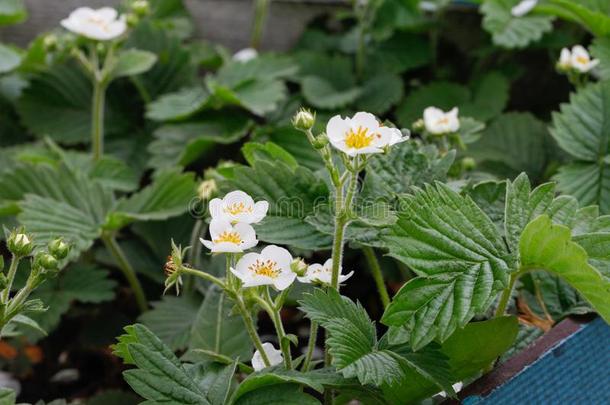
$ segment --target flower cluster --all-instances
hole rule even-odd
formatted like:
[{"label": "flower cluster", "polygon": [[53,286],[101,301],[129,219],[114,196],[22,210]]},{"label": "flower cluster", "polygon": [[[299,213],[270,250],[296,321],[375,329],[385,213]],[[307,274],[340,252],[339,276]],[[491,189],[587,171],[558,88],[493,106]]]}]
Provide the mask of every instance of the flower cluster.
[{"label": "flower cluster", "polygon": [[566,72],[575,72],[581,74],[585,74],[589,72],[601,62],[597,59],[592,59],[587,49],[580,45],[575,45],[571,50],[567,48],[563,48],[560,55],[560,58],[557,64],[557,68],[561,71]]}]

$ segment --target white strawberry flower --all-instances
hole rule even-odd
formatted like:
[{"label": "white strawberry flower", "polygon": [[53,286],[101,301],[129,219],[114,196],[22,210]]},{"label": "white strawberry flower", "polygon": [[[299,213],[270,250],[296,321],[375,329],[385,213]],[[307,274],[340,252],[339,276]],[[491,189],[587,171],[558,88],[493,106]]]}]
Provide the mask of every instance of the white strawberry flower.
[{"label": "white strawberry flower", "polygon": [[591,59],[588,51],[581,45],[577,45],[572,48],[570,62],[570,67],[582,73],[587,73],[599,64],[601,62],[597,59]]},{"label": "white strawberry flower", "polygon": [[[282,363],[283,359],[282,352],[274,347],[272,343],[263,343],[262,346],[265,353],[270,363],[270,367],[278,365]],[[251,359],[252,365],[255,371],[259,371],[267,367],[266,366],[260,353],[257,349]]]},{"label": "white strawberry flower", "polygon": [[456,107],[447,112],[435,107],[429,107],[424,110],[424,124],[427,131],[432,134],[437,135],[457,132],[459,130],[460,126],[458,115],[459,109]]},{"label": "white strawberry flower", "polygon": [[252,287],[266,285],[272,285],[278,290],[283,290],[290,286],[296,278],[296,274],[291,269],[291,263],[293,259],[290,253],[286,249],[273,245],[265,247],[260,253],[247,253],[238,261],[235,267],[230,269],[232,273],[242,281],[244,287]]},{"label": "white strawberry flower", "polygon": [[567,48],[563,48],[560,54],[560,58],[558,63],[558,67],[563,70],[569,70],[571,67],[571,62],[572,56],[571,51]]},{"label": "white strawberry flower", "polygon": [[61,25],[68,30],[91,39],[103,41],[111,40],[120,36],[126,31],[127,27],[125,16],[118,16],[118,12],[114,9],[109,7],[105,7],[95,10],[88,7],[80,7],[75,10],[65,19],[61,21]]},{"label": "white strawberry flower", "polygon": [[511,12],[512,16],[516,17],[520,17],[524,16],[530,12],[537,5],[538,1],[539,0],[522,0],[522,1],[511,9]]},{"label": "white strawberry flower", "polygon": [[210,201],[209,208],[212,219],[219,218],[223,218],[233,223],[241,222],[247,224],[258,223],[266,216],[269,205],[267,201],[260,201],[255,203],[253,199],[245,192],[238,190],[227,193],[223,199],[215,198]]},{"label": "white strawberry flower", "polygon": [[252,48],[245,48],[233,54],[233,60],[237,62],[244,63],[257,58],[258,56],[258,52],[256,49]]},{"label": "white strawberry flower", "polygon": [[[318,283],[323,284],[330,285],[332,280],[332,259],[328,259],[324,264],[313,264],[308,267],[303,277],[298,277],[298,280],[303,283]],[[339,274],[339,284],[344,282],[351,277],[354,273],[352,270],[350,273],[343,275]]]},{"label": "white strawberry flower", "polygon": [[211,240],[206,240],[200,238],[201,243],[213,253],[218,253],[222,252],[229,253],[238,253],[253,247],[257,245],[258,241],[254,230],[251,225],[244,223],[238,223],[234,225],[229,221],[223,218],[214,218],[210,224],[210,232]]},{"label": "white strawberry flower", "polygon": [[339,115],[332,117],[327,124],[326,133],[331,144],[336,148],[350,156],[355,156],[361,154],[383,153],[385,147],[390,146],[408,139],[408,137],[403,137],[401,132],[397,129],[383,126],[374,115],[366,112],[358,112],[352,117],[343,118]]}]

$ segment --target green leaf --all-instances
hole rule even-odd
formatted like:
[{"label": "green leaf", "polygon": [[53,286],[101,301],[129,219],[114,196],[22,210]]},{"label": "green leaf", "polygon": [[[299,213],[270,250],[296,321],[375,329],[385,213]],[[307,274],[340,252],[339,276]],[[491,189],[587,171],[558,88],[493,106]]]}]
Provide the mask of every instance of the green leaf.
[{"label": "green leaf", "polygon": [[472,188],[467,190],[467,194],[472,198],[476,205],[482,209],[494,223],[500,232],[504,232],[505,205],[506,201],[506,193],[507,181],[483,181],[472,186]]},{"label": "green leaf", "polygon": [[443,343],[441,350],[449,359],[452,373],[458,381],[474,377],[488,366],[510,348],[517,337],[519,326],[516,316],[503,316],[484,321],[468,323],[463,329],[459,329]]},{"label": "green leaf", "polygon": [[374,63],[369,63],[365,65],[365,71],[371,76],[382,75],[396,73],[403,73],[429,64],[432,58],[431,48],[426,38],[423,36],[404,31],[396,31],[393,36],[374,47],[370,56],[370,61],[377,61]]},{"label": "green leaf", "polygon": [[132,76],[141,74],[151,69],[157,60],[157,56],[151,52],[135,49],[129,49],[120,53],[117,60],[110,73],[115,78],[119,77]]},{"label": "green leaf", "polygon": [[324,109],[335,109],[346,106],[348,104],[355,101],[362,93],[361,89],[357,87],[340,88],[336,82],[332,82],[320,77],[311,76],[305,78],[302,82],[302,88],[303,94],[308,103],[316,107]]},{"label": "green leaf", "polygon": [[433,106],[446,110],[466,104],[471,99],[471,93],[467,88],[459,84],[438,81],[428,84],[414,90],[406,96],[402,103],[397,107],[396,114],[399,124],[404,127],[410,128],[415,121],[423,117],[423,112],[426,107]]},{"label": "green leaf", "polygon": [[6,45],[0,44],[0,74],[6,73],[11,71],[19,66],[21,62],[21,56],[19,52],[15,49]]},{"label": "green leaf", "polygon": [[403,82],[400,76],[396,75],[385,75],[381,76],[376,76],[365,82],[362,88],[362,92],[356,101],[356,108],[363,111],[367,111],[377,115],[382,115],[387,112],[390,108],[401,100],[403,95]]},{"label": "green leaf", "polygon": [[201,109],[209,99],[210,95],[208,91],[203,87],[199,86],[193,86],[170,93],[167,93],[147,105],[147,118],[157,121],[178,120],[182,120],[191,116]]},{"label": "green leaf", "polygon": [[320,201],[328,197],[328,190],[326,184],[309,170],[302,167],[292,168],[282,161],[270,161],[264,159],[255,161],[253,167],[237,166],[230,171],[230,176],[225,176],[220,185],[224,193],[236,189],[242,190],[250,195],[256,200],[265,200],[269,202],[269,208],[266,218],[255,227],[259,239],[266,242],[283,244],[304,249],[316,249],[329,247],[332,238],[319,232],[305,220],[309,215],[313,214]]},{"label": "green leaf", "polygon": [[[166,170],[159,173],[154,182],[142,190],[126,199],[120,201],[117,206],[115,212],[110,215],[120,218],[123,226],[126,222],[137,220],[142,221],[157,220],[161,220],[180,215],[189,210],[191,201],[195,195],[196,184],[192,173],[182,173],[178,170]],[[114,222],[111,218],[110,223]]]},{"label": "green leaf", "polygon": [[0,0],[0,26],[4,25],[8,25],[15,24],[22,22],[27,18],[28,13],[23,0]]},{"label": "green leaf", "polygon": [[519,246],[522,269],[534,270],[541,269],[561,277],[579,292],[607,322],[610,322],[610,280],[604,278],[601,273],[589,264],[586,251],[576,243],[572,241],[570,229],[564,226],[553,224],[549,216],[543,215],[528,224],[521,236]]},{"label": "green leaf", "polygon": [[10,322],[33,329],[34,331],[43,336],[47,336],[47,332],[33,319],[29,317],[22,314],[18,314],[11,319]]},{"label": "green leaf", "polygon": [[14,405],[16,402],[16,394],[14,390],[10,388],[8,388],[2,387],[4,388],[0,388],[0,404],[3,405]]},{"label": "green leaf", "polygon": [[610,80],[610,36],[603,37],[595,37],[590,48],[591,55],[595,58],[600,60],[597,70],[602,80]]},{"label": "green leaf", "polygon": [[542,38],[543,34],[552,30],[552,25],[553,17],[536,14],[531,13],[521,17],[513,17],[511,13],[511,9],[518,4],[520,0],[487,0],[482,5],[480,10],[483,15],[483,28],[491,34],[494,44],[507,48],[523,48],[533,42],[537,42]]},{"label": "green leaf", "polygon": [[189,344],[189,348],[196,351],[198,349],[206,350],[233,358],[238,358],[242,361],[248,361],[253,353],[252,346],[241,316],[231,313],[234,305],[218,287],[211,285],[206,293],[205,298],[193,320]]},{"label": "green leaf", "polygon": [[138,320],[146,326],[167,345],[173,350],[181,350],[187,347],[191,334],[191,330],[196,319],[201,300],[197,296],[188,294],[180,297],[164,296],[161,301],[153,302],[152,309],[142,314]]},{"label": "green leaf", "polygon": [[412,322],[410,341],[414,350],[420,349],[434,339],[444,341],[459,327],[466,325],[472,317],[485,311],[493,301],[499,291],[507,286],[508,273],[512,271],[514,259],[506,249],[500,233],[484,212],[468,197],[462,197],[445,185],[437,183],[402,199],[397,223],[389,229],[383,239],[392,256],[410,266],[420,277],[413,279],[403,286],[385,312],[381,321],[387,325],[400,326]]},{"label": "green leaf", "polygon": [[268,369],[253,373],[246,378],[239,386],[235,392],[232,399],[234,400],[238,399],[245,394],[265,386],[291,383],[304,385],[322,394],[325,386],[333,386],[333,387],[352,384],[356,384],[356,380],[346,380],[338,373],[330,369],[326,369],[303,372],[281,369]]},{"label": "green leaf", "polygon": [[582,0],[579,2],[574,2],[567,0],[550,0],[550,5],[557,7],[561,10],[561,15],[568,15],[569,17],[582,25],[596,36],[603,36],[610,34],[610,18],[608,15],[610,12],[607,3],[596,0]]},{"label": "green leaf", "polygon": [[279,146],[271,142],[268,142],[264,144],[253,142],[247,142],[242,148],[242,153],[247,162],[251,165],[255,165],[258,160],[266,160],[272,162],[277,160],[287,164],[290,168],[294,170],[298,167],[298,163],[292,155]]},{"label": "green leaf", "polygon": [[501,177],[514,177],[523,171],[527,172],[533,179],[542,179],[549,157],[548,151],[550,138],[546,125],[529,113],[518,113],[512,112],[501,115],[490,124],[484,131],[479,141],[468,146],[468,154],[476,159],[480,167],[485,170]]},{"label": "green leaf", "polygon": [[157,129],[153,134],[155,138],[148,147],[151,156],[149,165],[156,168],[169,168],[178,164],[184,166],[188,165],[213,148],[217,143],[226,144],[236,142],[246,136],[252,125],[252,122],[247,115],[227,110],[204,112],[197,115],[197,118],[191,121],[181,123],[167,124]]},{"label": "green leaf", "polygon": [[235,405],[284,405],[288,404],[309,405],[318,405],[321,403],[313,397],[301,391],[300,385],[292,384],[279,384],[277,385],[265,386],[253,391],[247,393],[238,399],[235,403]]},{"label": "green leaf", "polygon": [[460,112],[462,115],[475,118],[482,121],[487,121],[501,114],[504,110],[508,102],[509,98],[510,83],[504,75],[498,72],[491,72],[475,80],[472,92],[472,100],[461,107]]},{"label": "green leaf", "polygon": [[136,324],[129,332],[131,338],[122,342],[137,368],[123,372],[124,378],[134,391],[144,398],[152,402],[190,404],[204,405],[209,403],[195,382],[169,348],[162,343],[155,335],[142,325]]},{"label": "green leaf", "polygon": [[559,322],[569,315],[581,315],[589,313],[593,311],[589,304],[583,299],[577,291],[561,278],[552,274],[540,271],[530,273],[521,279],[522,287],[519,292],[531,310],[542,319],[546,319],[549,315],[555,322]]},{"label": "green leaf", "polygon": [[574,236],[573,239],[579,245],[587,252],[589,263],[604,275],[608,279],[610,279],[610,232],[592,232]]},{"label": "green leaf", "polygon": [[563,193],[571,195],[578,199],[581,205],[595,204],[599,206],[602,213],[610,213],[610,165],[603,162],[596,163],[589,163],[579,162],[562,166],[554,177],[557,182],[557,189]]},{"label": "green leaf", "polygon": [[126,192],[130,192],[136,190],[139,185],[139,179],[135,172],[125,163],[121,160],[110,157],[103,157],[92,166],[88,174],[90,178],[110,189]]},{"label": "green leaf", "polygon": [[88,399],[87,405],[105,405],[112,404],[131,405],[135,405],[140,402],[138,397],[134,394],[130,392],[123,391],[116,389],[110,389],[101,392]]},{"label": "green leaf", "polygon": [[234,382],[233,377],[235,373],[237,362],[225,365],[217,363],[199,363],[194,365],[187,370],[189,374],[195,381],[202,391],[206,393],[206,397],[211,405],[223,405],[227,403],[232,386]]}]

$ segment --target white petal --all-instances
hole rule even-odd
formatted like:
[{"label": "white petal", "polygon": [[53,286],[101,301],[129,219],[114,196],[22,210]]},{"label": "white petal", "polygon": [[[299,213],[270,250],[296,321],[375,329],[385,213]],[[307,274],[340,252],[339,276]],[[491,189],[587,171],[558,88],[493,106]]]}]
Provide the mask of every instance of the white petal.
[{"label": "white petal", "polygon": [[207,248],[210,250],[213,250],[214,246],[214,244],[213,242],[208,240],[204,240],[203,238],[200,238],[200,242]]},{"label": "white petal", "polygon": [[225,218],[222,217],[218,218],[213,218],[211,222],[209,227],[210,233],[212,240],[216,239],[218,236],[224,232],[229,232],[233,231],[233,227],[229,221]]},{"label": "white petal", "polygon": [[354,273],[354,271],[352,271],[344,275],[340,275],[339,278],[339,282],[342,283],[349,279]]},{"label": "white petal", "polygon": [[559,63],[563,66],[565,67],[569,67],[571,62],[571,53],[569,49],[565,48],[564,47],[561,51]]},{"label": "white petal", "polygon": [[347,147],[346,143],[344,138],[338,139],[334,139],[329,138],[329,141],[333,147],[334,147],[340,151],[347,154],[351,156],[355,156],[355,150]]},{"label": "white petal", "polygon": [[214,253],[238,253],[243,252],[243,248],[239,245],[234,243],[228,242],[221,242],[219,243],[215,243],[213,248],[210,250]]},{"label": "white petal", "polygon": [[589,58],[589,54],[587,50],[581,45],[574,45],[572,49],[572,57],[575,58],[584,57],[588,59]]},{"label": "white petal", "polygon": [[[276,349],[271,343],[266,342],[262,344],[262,348],[267,356],[271,367],[283,363],[283,357],[281,351]],[[263,359],[260,352],[257,350],[252,357],[252,366],[256,371],[260,371],[266,367]]]},{"label": "white petal", "polygon": [[281,291],[285,289],[291,285],[294,281],[296,277],[295,273],[289,270],[290,271],[283,272],[276,278],[274,280],[273,284],[275,288]]},{"label": "white petal", "polygon": [[250,274],[250,272],[248,268],[255,263],[257,259],[260,259],[261,254],[255,253],[247,253],[238,261],[235,267],[237,272],[241,274]]},{"label": "white petal", "polygon": [[96,15],[100,18],[109,22],[110,22],[117,19],[118,13],[114,8],[108,7],[104,7],[95,11]]},{"label": "white petal", "polygon": [[236,190],[226,194],[223,200],[224,204],[228,206],[237,203],[237,204],[242,203],[247,207],[254,207],[254,201],[251,196],[244,192],[240,190]]},{"label": "white petal", "polygon": [[298,276],[297,278],[299,282],[307,284],[311,284],[312,281],[309,276],[305,275],[306,276]]},{"label": "white petal", "polygon": [[274,245],[270,245],[261,250],[261,256],[265,259],[270,259],[276,262],[279,268],[283,270],[289,270],[291,273],[290,266],[293,259],[291,254],[287,249]]},{"label": "white petal", "polygon": [[355,129],[359,127],[368,128],[370,133],[375,133],[379,127],[379,123],[377,119],[373,114],[366,112],[357,112],[351,119],[351,127]]},{"label": "white petal", "polygon": [[338,148],[338,146],[334,144],[339,141],[344,140],[347,134],[351,128],[348,120],[344,119],[339,115],[334,116],[328,121],[326,129],[326,133],[332,145]]},{"label": "white petal", "polygon": [[269,205],[270,204],[266,201],[259,201],[254,204],[254,206],[252,214],[250,217],[251,220],[250,223],[257,223],[261,221],[266,215],[268,211]]},{"label": "white petal", "polygon": [[233,60],[244,63],[249,61],[258,57],[258,53],[256,49],[252,48],[246,48],[236,52],[233,56]]},{"label": "white petal", "polygon": [[234,231],[238,233],[240,236],[242,240],[247,241],[255,240],[256,236],[254,228],[250,225],[246,223],[237,223],[232,227]]},{"label": "white petal", "polygon": [[249,279],[245,274],[231,267],[230,270],[235,276],[243,282],[244,282]]},{"label": "white petal", "polygon": [[209,203],[208,207],[210,214],[212,218],[222,218],[220,217],[228,218],[228,216],[224,213],[223,208],[223,202],[224,201],[219,198],[213,198]]},{"label": "white petal", "polygon": [[253,275],[252,277],[246,279],[244,282],[243,286],[246,287],[254,287],[266,285],[273,285],[275,280],[271,278],[266,276]]}]

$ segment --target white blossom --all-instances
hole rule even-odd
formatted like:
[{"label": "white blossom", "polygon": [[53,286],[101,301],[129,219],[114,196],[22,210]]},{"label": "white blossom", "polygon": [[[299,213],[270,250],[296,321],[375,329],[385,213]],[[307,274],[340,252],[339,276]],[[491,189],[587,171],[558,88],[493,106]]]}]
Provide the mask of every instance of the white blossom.
[{"label": "white blossom", "polygon": [[237,62],[241,62],[244,63],[249,61],[258,57],[258,53],[256,49],[252,48],[246,48],[236,52],[233,56],[233,60]]},{"label": "white blossom", "polygon": [[516,17],[520,17],[524,16],[530,12],[537,4],[539,0],[522,0],[522,1],[511,9],[511,12],[512,16]]},{"label": "white blossom", "polygon": [[228,193],[223,199],[215,198],[210,201],[209,206],[210,213],[213,219],[222,218],[234,223],[240,222],[248,224],[257,223],[261,221],[267,214],[269,204],[265,201],[260,201],[255,203],[251,196],[242,191],[239,190]]},{"label": "white blossom", "polygon": [[561,69],[566,70],[573,69],[581,73],[587,73],[594,68],[601,62],[597,59],[591,59],[589,52],[582,45],[575,45],[570,52],[568,48],[563,48],[560,55],[560,59],[558,65]]},{"label": "white blossom", "polygon": [[[298,277],[298,280],[303,283],[319,283],[323,284],[330,285],[332,280],[332,259],[328,259],[324,264],[315,264],[309,265],[303,277]],[[339,274],[339,284],[344,282],[351,277],[355,273],[352,271],[347,274],[343,275]]]},{"label": "white blossom", "polygon": [[286,249],[273,245],[265,247],[260,253],[247,253],[238,261],[235,267],[230,269],[232,273],[242,281],[244,287],[252,287],[264,285],[272,285],[278,290],[284,290],[294,282],[296,275],[291,269],[291,263],[293,259],[290,253]]},{"label": "white blossom", "polygon": [[95,10],[88,7],[82,7],[75,10],[65,19],[61,21],[61,25],[68,30],[91,39],[103,41],[115,39],[120,36],[126,31],[127,27],[125,16],[118,16],[118,12],[114,8],[106,7]]},{"label": "white blossom", "polygon": [[[283,357],[281,351],[277,349],[270,343],[264,343],[262,344],[265,354],[266,354],[271,366],[280,365],[283,361]],[[259,371],[267,367],[266,366],[260,353],[257,349],[252,357],[251,363],[255,371]]]},{"label": "white blossom", "polygon": [[424,110],[424,124],[426,129],[429,133],[437,135],[457,132],[461,126],[458,118],[458,108],[456,107],[447,112],[435,107],[429,107]]},{"label": "white blossom", "polygon": [[228,253],[235,253],[242,252],[257,245],[258,241],[254,230],[251,225],[244,223],[238,223],[234,225],[229,221],[223,218],[214,218],[210,224],[210,232],[211,240],[206,240],[200,238],[201,243],[210,250],[215,253],[223,252]]}]

